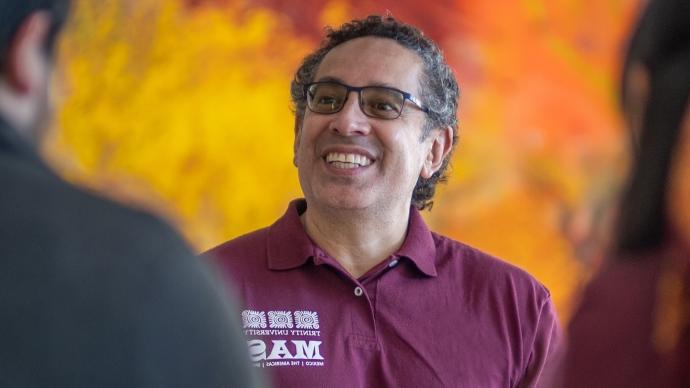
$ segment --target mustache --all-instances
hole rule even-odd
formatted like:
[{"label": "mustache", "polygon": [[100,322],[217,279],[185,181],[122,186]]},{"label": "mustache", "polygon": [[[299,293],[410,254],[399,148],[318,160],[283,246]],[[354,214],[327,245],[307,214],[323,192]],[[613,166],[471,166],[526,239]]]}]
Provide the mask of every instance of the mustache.
[{"label": "mustache", "polygon": [[351,146],[365,149],[374,154],[379,154],[382,147],[381,143],[373,137],[367,136],[344,136],[336,135],[331,133],[319,137],[316,143],[317,149],[321,150],[328,147],[339,146]]}]

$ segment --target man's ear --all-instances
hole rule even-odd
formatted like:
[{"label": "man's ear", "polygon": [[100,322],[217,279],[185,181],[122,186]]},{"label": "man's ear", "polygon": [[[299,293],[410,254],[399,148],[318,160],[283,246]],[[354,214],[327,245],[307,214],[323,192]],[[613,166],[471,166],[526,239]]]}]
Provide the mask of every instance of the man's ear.
[{"label": "man's ear", "polygon": [[5,58],[4,69],[4,74],[9,87],[17,93],[22,95],[29,94],[37,90],[44,91],[44,83],[50,81],[47,73],[45,47],[46,41],[50,27],[50,17],[48,11],[38,11],[29,15],[22,23],[11,41]]},{"label": "man's ear", "polygon": [[293,146],[293,165],[298,166],[298,161],[297,156],[300,143],[300,139],[301,131],[303,120],[303,115],[301,118],[297,112],[295,118],[294,130],[295,136]]},{"label": "man's ear", "polygon": [[432,130],[429,136],[432,143],[426,156],[420,175],[423,179],[428,179],[432,177],[434,173],[440,169],[444,161],[452,149],[453,134],[454,130],[450,125]]}]

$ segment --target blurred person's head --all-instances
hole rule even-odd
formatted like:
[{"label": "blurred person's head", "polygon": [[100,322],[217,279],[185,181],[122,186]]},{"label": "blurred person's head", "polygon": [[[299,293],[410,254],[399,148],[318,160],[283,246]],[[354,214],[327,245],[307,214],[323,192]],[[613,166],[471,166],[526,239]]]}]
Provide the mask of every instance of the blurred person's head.
[{"label": "blurred person's head", "polygon": [[45,122],[50,115],[51,107],[49,88],[54,58],[53,54],[56,38],[68,14],[70,0],[0,0],[0,116],[23,135],[32,141],[39,140]]},{"label": "blurred person's head", "polygon": [[631,41],[623,72],[622,97],[624,113],[632,134],[633,146],[633,163],[627,189],[622,197],[617,226],[616,249],[622,253],[655,248],[661,245],[669,231],[690,245],[690,104],[688,97],[690,90],[690,2],[686,0],[652,0],[646,8]]},{"label": "blurred person's head", "polygon": [[[401,47],[414,53],[421,65],[421,72],[417,80],[416,88],[420,91],[418,96],[420,105],[424,108],[426,114],[421,130],[420,145],[433,130],[441,128],[452,128],[451,150],[445,157],[440,168],[428,177],[419,176],[413,189],[411,203],[419,209],[429,208],[432,204],[436,184],[447,179],[446,172],[453,148],[457,141],[457,129],[458,125],[457,114],[459,91],[457,81],[437,44],[427,37],[415,27],[401,22],[389,16],[370,16],[364,19],[354,20],[344,24],[337,29],[327,29],[325,38],[318,49],[306,57],[296,72],[291,85],[291,96],[295,111],[295,124],[297,133],[302,128],[307,110],[307,94],[304,87],[317,80],[317,75],[325,58],[336,49],[354,40],[360,41],[364,38],[382,39],[396,43]],[[415,103],[407,100],[404,105],[412,105]],[[407,71],[411,73],[414,69],[410,67]]]}]

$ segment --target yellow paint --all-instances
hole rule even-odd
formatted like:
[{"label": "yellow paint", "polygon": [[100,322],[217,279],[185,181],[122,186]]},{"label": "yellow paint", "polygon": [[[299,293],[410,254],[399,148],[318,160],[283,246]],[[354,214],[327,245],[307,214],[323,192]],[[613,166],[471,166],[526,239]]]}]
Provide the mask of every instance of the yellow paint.
[{"label": "yellow paint", "polygon": [[293,131],[288,86],[293,69],[309,47],[297,38],[290,39],[290,45],[277,44],[292,32],[279,26],[270,10],[256,10],[239,21],[231,10],[208,9],[186,10],[174,2],[143,1],[126,12],[109,1],[98,7],[94,1],[77,1],[73,24],[62,41],[62,72],[66,89],[59,115],[60,134],[47,147],[50,158],[56,161],[66,176],[118,198],[158,209],[174,219],[197,248],[202,249],[269,223],[282,212],[288,200],[300,194],[291,160]]}]

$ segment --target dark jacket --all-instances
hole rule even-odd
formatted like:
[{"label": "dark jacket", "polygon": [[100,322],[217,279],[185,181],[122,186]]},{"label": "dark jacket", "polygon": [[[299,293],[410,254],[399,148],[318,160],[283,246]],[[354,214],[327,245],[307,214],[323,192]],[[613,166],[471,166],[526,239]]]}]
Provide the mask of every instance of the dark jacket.
[{"label": "dark jacket", "polygon": [[210,273],[168,226],[153,216],[115,204],[64,182],[45,166],[32,147],[0,118],[0,387],[254,387],[256,383],[248,362],[247,347]]}]

